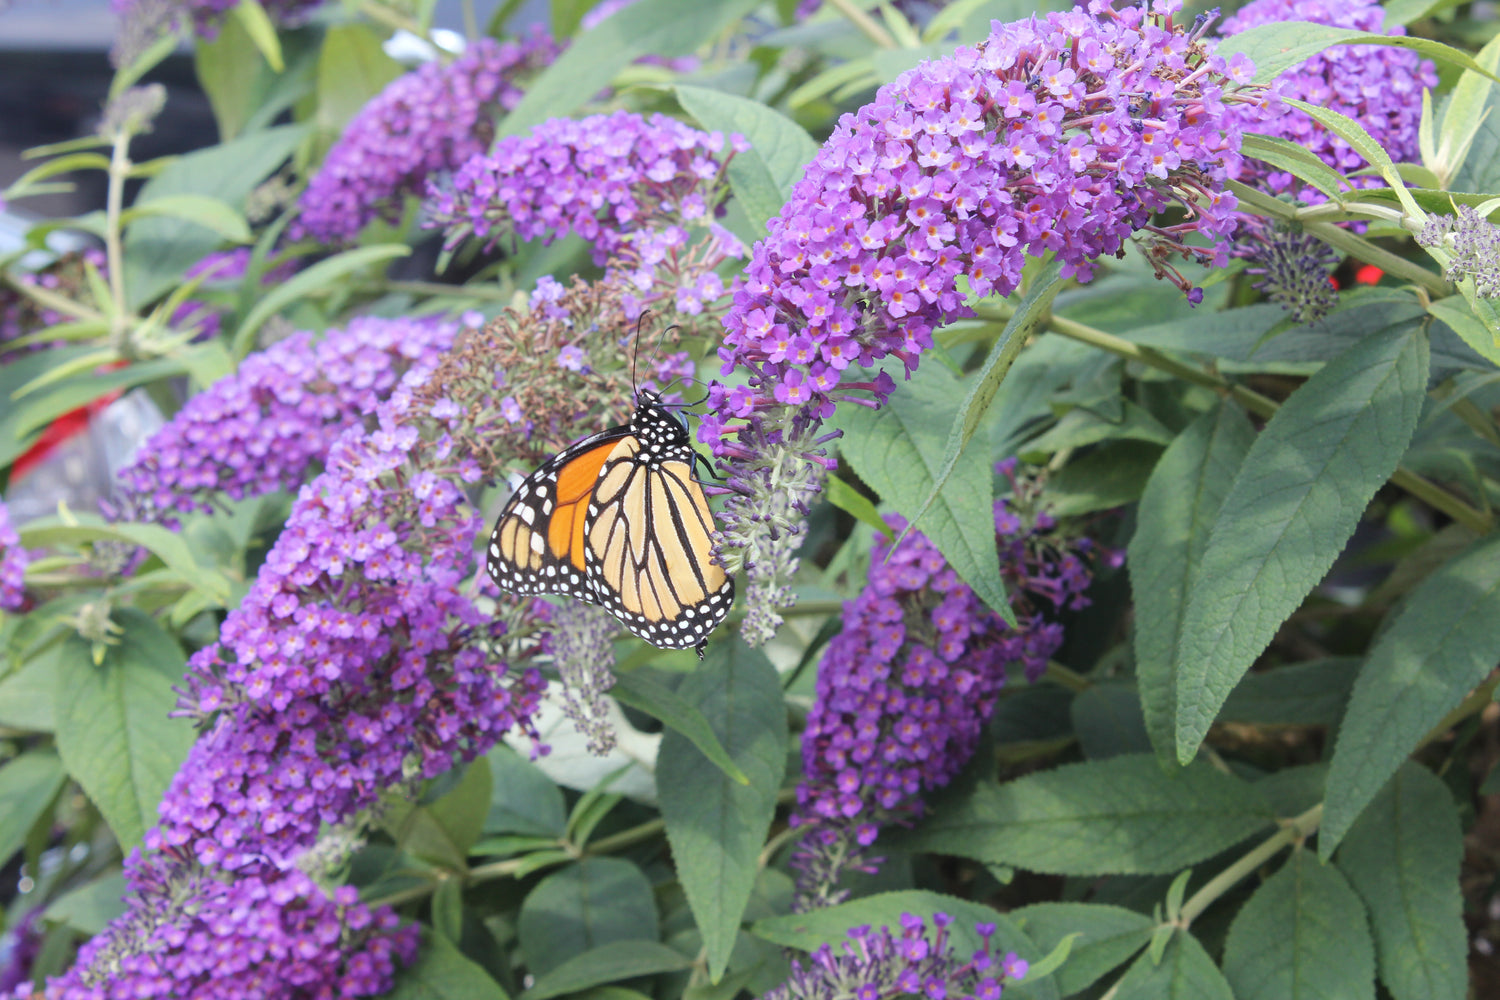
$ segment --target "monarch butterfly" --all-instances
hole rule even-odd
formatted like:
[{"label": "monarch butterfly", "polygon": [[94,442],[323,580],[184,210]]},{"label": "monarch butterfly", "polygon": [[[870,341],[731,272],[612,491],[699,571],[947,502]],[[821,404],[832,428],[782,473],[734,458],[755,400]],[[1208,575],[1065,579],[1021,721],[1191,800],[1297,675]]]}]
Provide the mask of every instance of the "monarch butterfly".
[{"label": "monarch butterfly", "polygon": [[733,600],[733,582],[712,559],[713,522],[702,487],[691,477],[696,456],[684,425],[667,410],[656,393],[640,390],[630,423],[606,430],[571,445],[540,466],[516,490],[499,515],[488,546],[487,571],[500,588],[518,594],[563,594],[601,605],[640,638],[663,649],[696,647],[701,659],[707,635],[723,620]]}]

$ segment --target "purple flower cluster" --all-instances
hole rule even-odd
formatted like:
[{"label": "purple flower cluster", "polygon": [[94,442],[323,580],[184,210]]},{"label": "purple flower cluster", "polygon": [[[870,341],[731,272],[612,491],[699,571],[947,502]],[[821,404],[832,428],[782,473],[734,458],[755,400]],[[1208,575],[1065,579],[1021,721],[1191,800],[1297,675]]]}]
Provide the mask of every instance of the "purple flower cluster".
[{"label": "purple flower cluster", "polygon": [[237,371],[195,396],[143,446],[136,460],[121,472],[121,481],[138,506],[159,514],[211,509],[218,493],[236,499],[299,486],[313,462],[321,461],[342,431],[362,421],[394,389],[404,369],[431,361],[452,345],[457,324],[437,318],[401,319],[359,317],[317,339],[303,331],[246,358]]},{"label": "purple flower cluster", "polygon": [[498,42],[484,37],[471,43],[463,55],[450,64],[431,62],[391,83],[353,118],[300,198],[300,214],[289,232],[294,238],[309,237],[331,244],[351,240],[373,219],[400,220],[405,195],[420,194],[431,174],[453,169],[485,148],[493,136],[493,118],[515,107],[524,95],[519,82],[553,62],[559,50],[550,37],[539,31],[517,41]]},{"label": "purple flower cluster", "polygon": [[[947,784],[971,756],[1011,668],[1021,666],[1029,680],[1037,679],[1062,641],[1062,629],[1035,607],[1039,597],[1056,609],[1085,607],[1091,569],[1075,550],[1049,542],[1055,523],[1043,512],[1026,525],[1004,499],[994,505],[1002,569],[1020,628],[1012,629],[965,585],[929,539],[914,531],[893,548],[881,537],[872,552],[868,583],[856,599],[845,606],[843,631],[830,641],[819,668],[816,697],[803,738],[804,778],[791,824],[811,826],[793,863],[800,870],[799,899],[823,903],[834,901],[833,887],[842,869],[860,866],[862,850],[872,844],[882,826],[922,815],[922,793]],[[897,531],[906,526],[900,518],[890,519]],[[1073,547],[1087,552],[1086,538]]]},{"label": "purple flower cluster", "polygon": [[[45,1000],[221,1000],[226,997],[259,997],[292,1000],[377,996],[391,989],[397,964],[415,961],[420,931],[416,925],[403,926],[389,907],[373,911],[358,901],[357,890],[344,885],[328,895],[301,870],[270,871],[225,882],[203,871],[190,871],[136,855],[126,863],[127,878],[136,892],[127,901],[127,913],[81,948],[77,964],[66,974],[46,984]],[[16,997],[31,997],[30,991],[18,991]]]},{"label": "purple flower cluster", "polygon": [[[1144,229],[1160,250],[1171,249],[1223,264],[1226,251],[1183,243],[1192,234],[1216,241],[1233,231],[1236,201],[1222,189],[1240,168],[1240,131],[1269,107],[1260,91],[1232,86],[1250,81],[1254,69],[1242,55],[1226,61],[1201,44],[1196,32],[1172,20],[1176,2],[1113,10],[1102,0],[1092,0],[1088,9],[996,26],[987,42],[920,65],[878,91],[874,102],[842,118],[754,253],[725,324],[724,371],[747,372],[754,394],[718,387],[712,400],[718,418],[704,421],[700,437],[724,454],[723,428],[762,407],[811,405],[824,418],[844,392],[843,371],[895,355],[913,370],[939,324],[969,314],[964,295],[1005,295],[1017,287],[1026,255],[1057,254],[1067,273],[1088,279],[1095,259],[1118,252],[1129,237]],[[1176,203],[1186,217],[1172,226],[1152,226],[1151,215]]]},{"label": "purple flower cluster", "polygon": [[19,537],[10,519],[8,508],[0,501],[0,611],[17,611],[22,609],[26,604],[25,585],[25,571],[31,560],[28,551],[21,546]]},{"label": "purple flower cluster", "polygon": [[[1433,64],[1410,50],[1382,45],[1335,46],[1282,73],[1278,79],[1286,94],[1357,120],[1397,163],[1413,159],[1417,153],[1423,89],[1436,87],[1438,80]],[[1405,35],[1404,26],[1383,27],[1384,11],[1376,0],[1254,0],[1225,21],[1221,33],[1228,37],[1258,26],[1285,21],[1304,21],[1382,34]],[[1342,139],[1303,112],[1288,108],[1272,119],[1261,118],[1253,130],[1286,140],[1309,150],[1346,177],[1369,164]],[[1249,168],[1256,172],[1256,181],[1274,193],[1289,192],[1302,201],[1315,203],[1327,200],[1322,193],[1289,174],[1256,162]],[[1380,185],[1378,177],[1349,178],[1355,186]]]},{"label": "purple flower cluster", "polygon": [[38,907],[29,911],[17,922],[12,925],[0,939],[0,997],[7,996],[32,980],[32,967],[41,950],[43,939],[43,931],[39,919],[42,909]]},{"label": "purple flower cluster", "polygon": [[397,391],[377,409],[377,428],[351,427],[334,443],[324,472],[301,490],[286,525],[245,598],[222,625],[219,641],[192,656],[183,710],[215,723],[192,751],[161,804],[161,823],[147,835],[147,846],[193,857],[202,864],[236,871],[284,864],[313,845],[321,824],[338,824],[373,804],[381,791],[414,776],[431,777],[486,750],[505,730],[530,724],[543,684],[535,670],[517,677],[496,653],[507,624],[483,614],[459,588],[474,567],[473,540],[482,526],[464,491],[485,474],[455,443],[453,432],[464,433],[466,414],[431,417],[443,385],[430,362],[407,373]]},{"label": "purple flower cluster", "polygon": [[990,950],[996,927],[983,922],[974,927],[982,945],[967,960],[959,957],[947,933],[953,919],[943,913],[932,914],[932,932],[921,917],[902,913],[899,938],[886,926],[875,932],[867,925],[850,929],[841,954],[825,944],[810,955],[806,964],[794,959],[789,981],[762,995],[761,1000],[895,1000],[902,997],[921,997],[932,1000],[1000,1000],[1005,982],[1025,979],[1030,963],[1009,952],[997,963]]},{"label": "purple flower cluster", "polygon": [[[506,137],[491,152],[472,157],[455,171],[450,183],[432,184],[427,206],[435,224],[446,227],[449,247],[471,236],[492,244],[506,234],[525,240],[542,237],[549,241],[574,232],[593,245],[596,263],[603,264],[635,231],[711,219],[725,190],[724,169],[729,159],[723,134],[702,132],[659,114],[648,119],[623,111],[580,119],[551,119],[524,136]],[[744,139],[734,135],[729,142],[730,150],[748,149]]]}]

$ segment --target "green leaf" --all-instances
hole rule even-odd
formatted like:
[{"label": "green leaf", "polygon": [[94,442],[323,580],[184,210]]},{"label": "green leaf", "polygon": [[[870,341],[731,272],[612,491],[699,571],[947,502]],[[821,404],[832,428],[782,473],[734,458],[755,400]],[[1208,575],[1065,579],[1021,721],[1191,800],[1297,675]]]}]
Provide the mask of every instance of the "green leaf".
[{"label": "green leaf", "polygon": [[208,40],[200,39],[195,46],[194,59],[198,80],[209,100],[218,126],[220,141],[229,141],[239,135],[250,118],[257,98],[264,92],[269,69],[241,19],[232,17],[225,19],[214,39]]},{"label": "green leaf", "polygon": [[1152,745],[1144,724],[1140,700],[1134,685],[1112,681],[1093,684],[1073,698],[1070,707],[1073,728],[1085,757],[1091,760],[1099,760],[1121,755],[1152,751]]},{"label": "green leaf", "polygon": [[453,944],[438,934],[430,933],[425,936],[416,963],[400,968],[392,991],[387,995],[389,1000],[509,1000],[507,993],[483,968],[463,955]]},{"label": "green leaf", "polygon": [[848,513],[890,540],[894,540],[895,535],[890,526],[881,518],[875,505],[866,497],[843,479],[831,473],[825,483],[825,496],[830,504]]},{"label": "green leaf", "polygon": [[1487,73],[1467,53],[1442,43],[1411,35],[1383,35],[1303,21],[1283,21],[1252,28],[1224,39],[1218,45],[1216,54],[1226,59],[1237,53],[1245,53],[1256,66],[1255,83],[1263,84],[1333,45],[1386,45],[1412,49],[1427,57],[1482,73]]},{"label": "green leaf", "polygon": [[53,701],[54,682],[50,674],[44,669],[35,668],[35,664],[44,658],[42,654],[0,680],[0,725],[25,731],[50,732],[55,728]]},{"label": "green leaf", "polygon": [[[846,433],[839,446],[859,477],[909,519],[933,490],[946,441],[964,394],[954,375],[941,365],[931,364],[921,367],[908,384],[900,386],[880,411],[858,406],[844,407],[834,419]],[[964,581],[993,609],[1014,620],[1000,578],[995,537],[990,460],[979,448],[957,466],[921,527]]]},{"label": "green leaf", "polygon": [[640,672],[636,671],[617,675],[617,682],[609,693],[620,703],[637,709],[661,721],[664,725],[686,737],[701,752],[730,778],[743,785],[750,785],[750,780],[735,762],[719,741],[708,721],[696,707],[675,692]]},{"label": "green leaf", "polygon": [[519,941],[529,970],[539,978],[564,964],[569,959],[606,944],[619,941],[659,941],[658,914],[650,884],[636,866],[622,859],[603,857],[588,857],[543,879],[529,894],[522,906],[518,923]]},{"label": "green leaf", "polygon": [[1184,615],[1213,523],[1235,475],[1255,439],[1255,431],[1239,405],[1224,400],[1194,421],[1163,454],[1148,482],[1138,508],[1136,531],[1127,549],[1131,586],[1136,609],[1134,643],[1140,699],[1150,740],[1164,764],[1175,758],[1176,660]]},{"label": "green leaf", "polygon": [[819,147],[800,125],[763,103],[723,92],[678,84],[675,88],[679,103],[707,131],[719,131],[727,137],[736,133],[744,136],[751,145],[750,150],[735,154],[728,167],[727,176],[734,195],[754,226],[753,239],[764,235],[766,223],[790,200],[793,185],[801,178]]},{"label": "green leaf", "polygon": [[1255,891],[1231,924],[1225,947],[1223,969],[1237,1000],[1310,1000],[1333,997],[1374,999],[1374,953],[1363,904],[1336,867],[1320,862],[1310,851],[1296,849],[1286,864]]},{"label": "green leaf", "polygon": [[981,783],[972,795],[919,824],[911,834],[892,838],[901,849],[948,854],[1047,873],[1077,875],[1174,873],[1230,847],[1273,822],[1274,812],[1253,787],[1200,761],[1172,773],[1162,771],[1151,754],[1137,754],[1059,767],[1000,785]]},{"label": "green leaf", "polygon": [[13,854],[24,845],[28,832],[50,806],[67,779],[61,760],[52,752],[38,750],[25,753],[0,766],[0,864],[6,864]]},{"label": "green leaf", "polygon": [[[1426,164],[1444,179],[1452,179],[1460,172],[1468,157],[1485,116],[1486,106],[1489,102],[1493,84],[1492,79],[1472,70],[1467,70],[1459,78],[1448,98],[1441,127],[1441,137],[1433,161]],[[1493,74],[1500,63],[1500,38],[1492,38],[1475,57],[1478,64]]]},{"label": "green leaf", "polygon": [[235,356],[242,359],[253,349],[255,334],[267,320],[284,308],[304,297],[324,289],[346,275],[378,263],[410,255],[411,248],[402,244],[380,244],[347,250],[319,262],[276,286],[259,300],[234,333],[231,343]]},{"label": "green leaf", "polygon": [[1236,1000],[1229,984],[1202,946],[1191,934],[1179,930],[1171,933],[1159,961],[1154,961],[1150,954],[1142,954],[1121,979],[1113,991],[1113,1000]]},{"label": "green leaf", "polygon": [[402,849],[415,856],[452,871],[461,873],[467,871],[467,858],[471,847],[477,842],[490,806],[491,778],[487,761],[479,757],[466,767],[461,778],[453,788],[429,805],[419,805],[405,798],[389,802],[380,822],[392,835]]},{"label": "green leaf", "polygon": [[1242,155],[1262,161],[1280,170],[1286,171],[1315,187],[1331,199],[1338,200],[1344,192],[1351,190],[1351,184],[1306,147],[1274,137],[1250,133],[1243,136]]},{"label": "green leaf", "polygon": [[1356,682],[1331,761],[1327,807],[1319,838],[1320,852],[1328,856],[1361,811],[1432,728],[1490,673],[1500,655],[1500,616],[1494,612],[1500,596],[1500,536],[1490,536],[1428,577],[1411,593],[1394,621],[1377,639]]},{"label": "green leaf", "polygon": [[684,736],[673,729],[664,734],[657,760],[657,785],[666,831],[681,882],[702,937],[711,981],[718,981],[727,966],[758,872],[757,862],[775,813],[777,794],[786,765],[788,741],[786,710],[778,673],[763,653],[748,646],[736,635],[731,641],[715,643],[698,670],[688,676],[677,693],[701,711],[729,756],[750,779],[749,786],[732,781]]},{"label": "green leaf", "polygon": [[121,225],[128,226],[140,219],[166,216],[186,221],[206,229],[232,242],[245,243],[252,239],[248,224],[240,213],[219,199],[197,194],[162,195],[147,201],[138,201],[121,215]]},{"label": "green leaf", "polygon": [[1459,882],[1464,839],[1453,797],[1440,779],[1410,761],[1402,767],[1351,828],[1337,854],[1336,863],[1365,904],[1374,934],[1380,977],[1395,1000],[1464,1000],[1468,993],[1467,940]]},{"label": "green leaf", "polygon": [[[910,519],[909,531],[915,528],[941,494],[957,467],[960,459],[986,416],[1000,386],[1022,348],[1048,317],[1052,303],[1064,283],[1059,262],[1052,261],[1033,277],[1025,294],[990,351],[982,368],[971,380],[966,396],[949,431],[932,487]],[[1008,601],[1003,613],[1010,622]]]},{"label": "green leaf", "polygon": [[689,969],[694,964],[690,958],[664,945],[649,941],[616,941],[578,955],[537,979],[536,983],[522,994],[520,1000],[546,1000],[609,983],[640,977]]},{"label": "green leaf", "polygon": [[[187,154],[173,161],[142,188],[137,200],[144,202],[172,195],[195,194],[215,198],[235,208],[242,208],[247,195],[286,160],[305,132],[301,126],[291,125],[268,129]],[[127,304],[135,310],[179,284],[186,269],[220,246],[220,238],[194,223],[171,217],[160,216],[143,220],[126,232],[125,242]]]},{"label": "green leaf", "polygon": [[61,896],[49,905],[43,915],[46,920],[65,924],[85,936],[93,936],[102,932],[107,925],[125,912],[124,898],[129,894],[122,872],[114,871],[99,877]]},{"label": "green leaf", "polygon": [[[910,890],[881,893],[805,913],[759,919],[750,930],[758,937],[784,947],[811,953],[826,943],[839,953],[851,928],[867,925],[873,928],[889,927],[899,939],[902,914],[910,914],[925,920],[931,933],[933,914],[942,913],[954,919],[948,929],[951,946],[957,955],[969,956],[982,944],[974,927],[981,922],[995,924],[992,951],[1002,954],[1013,951],[1030,963],[1039,962],[1046,954],[1011,918],[988,907],[959,898],[925,890]],[[1038,1000],[1059,995],[1056,983],[1049,981],[1005,983],[1005,998],[1029,997]]]},{"label": "green leaf", "polygon": [[157,358],[110,371],[93,371],[83,375],[75,375],[43,387],[47,390],[30,392],[15,405],[13,414],[5,422],[14,428],[15,437],[20,438],[45,427],[58,417],[115,391],[181,375],[185,369],[180,361],[170,358]]},{"label": "green leaf", "polygon": [[561,56],[532,82],[520,104],[501,122],[499,137],[523,134],[549,118],[568,115],[595,97],[623,69],[640,56],[651,54],[669,58],[688,55],[735,23],[756,6],[755,0],[726,0],[716,3],[703,3],[699,0],[644,0],[614,14],[593,29],[575,38]]},{"label": "green leaf", "polygon": [[94,666],[91,643],[75,634],[63,641],[56,659],[56,745],[65,765],[104,817],[125,851],[137,845],[157,819],[157,805],[194,741],[194,728],[188,720],[169,716],[178,702],[172,686],[181,682],[186,657],[174,639],[148,615],[136,609],[121,608],[112,616],[124,631],[117,643],[107,647],[102,665]]},{"label": "green leaf", "polygon": [[1228,694],[1285,620],[1325,574],[1350,537],[1372,495],[1394,471],[1412,435],[1425,398],[1428,369],[1427,339],[1418,327],[1402,324],[1372,334],[1331,361],[1287,398],[1249,450],[1217,514],[1185,612],[1173,668],[1177,681],[1177,755],[1180,762],[1190,760]]},{"label": "green leaf", "polygon": [[1444,323],[1478,353],[1493,364],[1500,365],[1500,343],[1491,329],[1475,313],[1473,307],[1460,296],[1450,296],[1428,302],[1428,311],[1436,318]]},{"label": "green leaf", "polygon": [[1058,990],[1067,997],[1086,989],[1146,945],[1155,925],[1149,916],[1119,906],[1078,903],[1040,903],[1014,910],[1008,914],[1044,952],[1075,933],[1081,935],[1074,944],[1068,958],[1056,973]]},{"label": "green leaf", "polygon": [[488,753],[492,784],[491,802],[483,831],[488,834],[508,833],[556,839],[562,837],[566,824],[566,809],[562,791],[538,767],[503,744],[499,744]]},{"label": "green leaf", "polygon": [[102,540],[126,542],[144,547],[217,606],[223,606],[230,593],[229,581],[220,573],[200,564],[191,548],[182,536],[158,525],[132,522],[107,523],[97,515],[71,513],[66,521],[58,517],[39,518],[26,523],[18,533],[24,546],[45,548],[60,545],[74,545]]},{"label": "green leaf", "polygon": [[1225,721],[1275,725],[1334,725],[1341,718],[1361,664],[1357,657],[1331,657],[1323,659],[1279,666],[1272,669],[1248,673],[1235,688],[1223,706],[1219,718]]},{"label": "green leaf", "polygon": [[331,145],[357,113],[388,85],[404,74],[405,68],[384,51],[382,38],[369,25],[355,22],[331,26],[327,31],[319,56],[316,77],[317,111],[315,121],[322,142]]},{"label": "green leaf", "polygon": [[264,57],[268,65],[277,73],[282,72],[285,67],[279,39],[275,27],[263,6],[256,0],[241,0],[230,12],[231,19],[237,21]]}]

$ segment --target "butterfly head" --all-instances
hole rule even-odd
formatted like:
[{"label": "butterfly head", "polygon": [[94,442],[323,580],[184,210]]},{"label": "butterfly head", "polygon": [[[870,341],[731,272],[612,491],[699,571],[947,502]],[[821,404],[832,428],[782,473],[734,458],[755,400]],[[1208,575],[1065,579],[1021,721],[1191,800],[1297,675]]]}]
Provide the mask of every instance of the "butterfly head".
[{"label": "butterfly head", "polygon": [[691,444],[685,424],[662,402],[660,395],[650,390],[642,389],[637,392],[635,410],[631,420],[631,432],[647,446],[658,444],[665,448]]}]

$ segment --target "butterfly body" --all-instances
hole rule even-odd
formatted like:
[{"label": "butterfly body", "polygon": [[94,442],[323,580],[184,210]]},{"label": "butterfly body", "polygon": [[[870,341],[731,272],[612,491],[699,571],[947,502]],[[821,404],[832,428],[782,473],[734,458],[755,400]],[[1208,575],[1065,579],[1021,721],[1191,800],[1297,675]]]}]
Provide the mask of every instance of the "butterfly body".
[{"label": "butterfly body", "polygon": [[563,594],[601,605],[641,639],[663,648],[699,647],[725,616],[733,600],[733,583],[712,559],[713,520],[703,491],[692,475],[695,456],[685,427],[652,393],[641,392],[631,422],[583,439],[551,458],[519,486],[499,516],[488,547],[487,570],[501,589],[520,594]]}]

